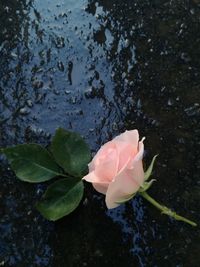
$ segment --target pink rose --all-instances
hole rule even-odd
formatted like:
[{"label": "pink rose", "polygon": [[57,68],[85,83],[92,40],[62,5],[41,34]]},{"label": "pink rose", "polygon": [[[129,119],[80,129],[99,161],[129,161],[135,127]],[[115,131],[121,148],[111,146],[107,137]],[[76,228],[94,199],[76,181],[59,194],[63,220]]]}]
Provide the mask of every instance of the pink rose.
[{"label": "pink rose", "polygon": [[103,145],[92,160],[89,165],[89,174],[82,178],[85,180],[92,183],[94,188],[99,192],[106,195],[106,204],[109,209],[114,208],[120,205],[118,202],[125,200],[132,194],[136,193],[144,181],[144,173],[142,161],[144,149],[143,138],[139,143],[139,135],[137,130],[133,130],[129,131],[126,131],[112,140]]}]

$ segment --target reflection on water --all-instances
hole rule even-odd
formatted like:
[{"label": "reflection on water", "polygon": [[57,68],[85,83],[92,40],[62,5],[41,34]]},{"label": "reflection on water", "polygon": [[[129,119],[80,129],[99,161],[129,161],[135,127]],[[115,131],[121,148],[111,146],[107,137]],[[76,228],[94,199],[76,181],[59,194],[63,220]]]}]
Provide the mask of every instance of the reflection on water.
[{"label": "reflection on water", "polygon": [[[199,221],[199,171],[200,167],[199,154],[200,134],[199,116],[200,112],[199,67],[200,41],[199,25],[200,11],[198,1],[130,1],[98,0],[56,1],[44,0],[22,1],[1,1],[0,9],[0,147],[25,142],[35,142],[47,145],[56,127],[61,126],[81,133],[89,143],[93,151],[97,150],[104,142],[126,129],[138,128],[142,136],[146,136],[145,147],[145,160],[148,164],[155,153],[160,153],[154,173],[157,182],[150,191],[153,196],[187,217]],[[198,267],[200,262],[198,251],[199,231],[160,215],[156,210],[139,197],[125,205],[111,211],[106,211],[103,196],[96,194],[90,186],[86,185],[87,192],[80,208],[68,217],[55,224],[47,222],[39,216],[33,205],[43,190],[43,186],[36,187],[16,181],[3,158],[1,158],[0,221],[0,266],[54,266],[58,267],[93,266],[155,266]]]}]

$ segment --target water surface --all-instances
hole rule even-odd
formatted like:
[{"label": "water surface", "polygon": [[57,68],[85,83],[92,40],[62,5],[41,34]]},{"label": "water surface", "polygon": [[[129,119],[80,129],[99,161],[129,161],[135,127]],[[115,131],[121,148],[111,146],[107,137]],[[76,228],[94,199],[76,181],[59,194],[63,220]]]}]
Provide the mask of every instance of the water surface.
[{"label": "water surface", "polygon": [[[200,71],[199,57],[200,53],[200,4],[198,0],[188,1],[132,1],[128,0],[122,1],[65,0],[61,1],[40,0],[2,0],[0,6],[0,147],[33,141],[47,146],[56,127],[62,127],[82,134],[94,152],[104,143],[125,130],[138,128],[141,136],[146,136],[145,147],[145,161],[147,165],[155,154],[159,154],[154,173],[157,181],[150,191],[151,195],[185,216],[199,222],[200,182],[199,178],[200,162]],[[0,223],[0,266],[30,267],[41,266],[56,267],[109,266],[122,267],[126,266],[151,267],[171,266],[176,267],[196,267],[200,266],[199,245],[200,235],[199,228],[195,229],[183,223],[174,221],[164,216],[139,197],[111,211],[106,210],[103,196],[95,192],[90,185],[86,185],[86,191],[83,201],[78,209],[68,217],[54,223],[49,222],[42,218],[34,208],[34,204],[45,189],[45,185],[33,186],[16,180],[5,159],[1,156]]]}]

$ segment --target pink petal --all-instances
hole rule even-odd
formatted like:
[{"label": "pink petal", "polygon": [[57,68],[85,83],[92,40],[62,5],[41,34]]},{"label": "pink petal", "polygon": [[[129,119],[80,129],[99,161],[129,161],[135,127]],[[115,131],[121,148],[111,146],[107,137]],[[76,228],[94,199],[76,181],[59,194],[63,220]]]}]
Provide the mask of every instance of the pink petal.
[{"label": "pink petal", "polygon": [[144,146],[143,142],[145,139],[145,138],[144,136],[140,142],[139,141],[138,148],[138,152],[136,156],[135,154],[134,161],[137,161],[142,160],[144,152]]},{"label": "pink petal", "polygon": [[101,159],[99,157],[99,164],[98,161],[98,155],[97,155],[95,167],[95,175],[99,177],[103,183],[104,182],[107,183],[112,181],[113,177],[115,177],[117,173],[118,161],[118,153],[116,148],[116,146],[114,150],[113,148],[108,150],[107,149],[107,153],[104,158],[103,156]]},{"label": "pink petal", "polygon": [[129,130],[131,131],[126,131],[113,139],[115,142],[115,140],[118,141],[125,142],[132,145],[132,146],[136,148],[138,147],[139,135],[138,130]]},{"label": "pink petal", "polygon": [[128,143],[127,143],[120,141],[115,141],[116,146],[118,154],[119,161],[118,162],[117,173],[118,173],[122,170],[129,160],[134,158],[135,154],[137,154],[137,147],[135,148],[131,145]]},{"label": "pink petal", "polygon": [[142,167],[142,163],[140,160],[132,169],[128,169],[127,166],[116,176],[115,181],[111,182],[108,187],[108,189],[106,195],[106,204],[109,209],[119,206],[120,205],[115,202],[125,199],[131,194],[137,192],[140,186],[142,181],[144,181],[144,172]]},{"label": "pink petal", "polygon": [[88,182],[92,183],[92,184],[96,191],[100,192],[98,193],[106,194],[109,183],[103,183],[100,179],[100,178],[96,176],[94,172],[92,172],[82,178],[84,180]]},{"label": "pink petal", "polygon": [[97,192],[101,193],[105,195],[107,191],[109,184],[110,183],[104,183],[106,184],[102,183],[100,184],[96,183],[93,183],[93,186]]},{"label": "pink petal", "polygon": [[96,176],[94,171],[91,172],[82,178],[84,180],[88,182],[95,183],[100,183],[101,182],[100,178]]},{"label": "pink petal", "polygon": [[143,142],[145,138],[141,138],[143,139],[139,142],[138,149],[139,150],[138,152],[132,161],[129,162],[128,167],[128,168],[132,168],[132,176],[137,183],[138,184],[141,186],[143,184],[144,180],[144,175],[143,162],[142,162],[144,150],[144,146]]},{"label": "pink petal", "polygon": [[101,148],[95,156],[92,161],[88,166],[89,166],[89,174],[84,177],[85,180],[92,183],[98,183],[96,184],[102,183],[100,184],[104,183],[106,184],[112,181],[113,177],[115,177],[117,173],[118,161],[118,154],[115,143],[108,142],[103,146]]},{"label": "pink petal", "polygon": [[101,161],[103,161],[109,152],[110,151],[114,150],[116,149],[116,145],[112,142],[110,141],[106,143],[98,150],[98,151],[96,155],[94,157],[92,161],[89,165],[92,169],[95,165],[95,167],[100,164],[101,164]]},{"label": "pink petal", "polygon": [[[139,186],[140,187],[144,182],[144,172],[143,165],[142,161],[137,161],[139,162],[134,162],[134,165],[132,171],[132,177],[134,180]],[[135,193],[137,191],[136,189]]]}]

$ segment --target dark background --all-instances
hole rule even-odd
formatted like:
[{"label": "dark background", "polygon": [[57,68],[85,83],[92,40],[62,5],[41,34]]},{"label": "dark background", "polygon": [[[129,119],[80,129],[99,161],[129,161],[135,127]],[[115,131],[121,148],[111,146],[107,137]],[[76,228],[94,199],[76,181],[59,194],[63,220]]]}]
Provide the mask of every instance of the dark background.
[{"label": "dark background", "polygon": [[[101,145],[126,129],[138,129],[141,136],[146,136],[145,145],[145,162],[147,166],[155,153],[159,155],[154,171],[154,177],[157,181],[150,191],[151,195],[180,214],[199,222],[200,192],[200,39],[200,1],[160,0],[107,0],[103,1],[83,0],[29,0],[1,0],[0,5],[0,147],[30,142],[48,145],[56,128],[61,127],[81,133],[94,153]],[[34,207],[35,203],[45,189],[45,185],[31,185],[17,180],[2,155],[0,160],[0,266],[31,267],[41,266],[56,267],[108,267],[200,267],[199,243],[200,239],[199,227],[195,228],[164,216],[139,197],[111,211],[106,210],[103,196],[97,193],[87,184],[84,198],[79,208],[69,216],[55,223],[48,222],[40,216]]]}]

